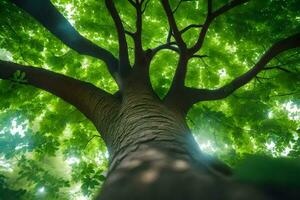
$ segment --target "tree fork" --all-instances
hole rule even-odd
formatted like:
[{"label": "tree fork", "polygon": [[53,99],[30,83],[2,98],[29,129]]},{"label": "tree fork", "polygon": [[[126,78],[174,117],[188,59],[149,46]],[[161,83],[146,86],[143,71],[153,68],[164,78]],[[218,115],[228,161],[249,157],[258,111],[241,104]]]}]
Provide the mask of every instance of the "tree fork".
[{"label": "tree fork", "polygon": [[[241,4],[248,0],[233,0],[215,11],[213,9],[213,1],[208,0],[208,6],[207,19],[201,27],[197,43],[188,49],[181,35],[185,32],[179,30],[175,21],[174,12],[171,8],[168,0],[161,0],[171,28],[170,36],[166,44],[146,53],[149,59],[145,65],[137,64],[143,69],[148,69],[151,60],[156,53],[163,49],[170,49],[176,51],[180,56],[173,83],[169,92],[163,102],[154,93],[150,83],[149,72],[135,69],[131,70],[128,57],[128,49],[123,24],[112,0],[104,0],[117,28],[119,44],[119,59],[115,58],[109,51],[97,46],[90,41],[80,35],[49,1],[17,0],[11,1],[29,13],[54,35],[71,48],[82,54],[92,56],[104,61],[120,87],[121,98],[109,94],[90,84],[59,74],[42,69],[10,63],[4,61],[0,61],[0,79],[10,79],[17,70],[25,73],[25,79],[27,83],[52,93],[73,105],[86,115],[95,125],[101,134],[111,154],[109,174],[101,194],[97,199],[106,200],[133,199],[144,200],[167,199],[178,200],[187,199],[191,200],[208,199],[248,200],[252,199],[261,200],[270,199],[263,195],[261,191],[250,186],[241,184],[218,173],[213,170],[215,162],[210,161],[202,154],[185,121],[185,115],[193,104],[205,100],[215,100],[224,98],[247,83],[260,72],[273,57],[286,50],[299,47],[300,38],[299,33],[275,44],[267,51],[253,68],[227,85],[216,90],[186,88],[184,84],[188,61],[202,46],[209,27],[213,19]],[[143,10],[139,7],[136,24],[138,36],[141,35]],[[63,22],[71,33],[69,34],[58,27],[58,22]],[[128,1],[137,8],[145,1]],[[142,50],[141,39],[136,40],[136,50]],[[175,42],[171,43],[171,36],[175,37]],[[45,13],[49,13],[49,19]]]},{"label": "tree fork", "polygon": [[258,74],[265,69],[265,66],[276,56],[288,50],[298,48],[300,47],[300,33],[297,33],[289,37],[281,40],[272,45],[262,56],[259,60],[250,70],[238,77],[233,80],[229,83],[218,89],[213,90],[201,89],[190,88],[186,88],[186,98],[190,100],[189,108],[195,103],[202,101],[216,100],[225,98],[234,92],[234,91],[248,83]]},{"label": "tree fork", "polygon": [[125,29],[124,28],[120,17],[113,1],[114,0],[105,0],[105,4],[113,20],[114,21],[118,36],[119,46],[119,58],[120,62],[118,68],[121,77],[125,77],[130,73],[131,69],[130,62],[129,63],[128,47],[126,39]]}]

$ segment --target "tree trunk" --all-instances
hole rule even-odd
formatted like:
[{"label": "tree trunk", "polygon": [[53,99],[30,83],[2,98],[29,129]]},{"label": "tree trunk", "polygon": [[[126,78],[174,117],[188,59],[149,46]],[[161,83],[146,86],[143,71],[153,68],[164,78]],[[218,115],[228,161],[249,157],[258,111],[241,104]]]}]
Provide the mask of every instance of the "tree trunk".
[{"label": "tree trunk", "polygon": [[[196,43],[187,45],[183,37],[183,32],[196,25],[191,24],[181,30],[177,25],[174,15],[177,8],[173,10],[169,0],[160,0],[166,15],[170,29],[166,44],[162,44],[153,49],[144,50],[142,42],[142,16],[149,1],[129,1],[134,7],[136,11],[136,32],[132,33],[125,30],[120,16],[113,0],[105,0],[106,7],[114,22],[118,38],[119,50],[118,58],[107,50],[93,43],[81,35],[55,7],[50,0],[10,0],[27,12],[49,31],[67,46],[81,54],[91,56],[103,61],[107,66],[110,73],[116,81],[120,91],[114,96],[90,84],[59,74],[46,70],[0,61],[0,78],[11,80],[14,74],[18,71],[26,76],[26,80],[16,82],[30,84],[49,92],[63,99],[74,106],[89,118],[95,125],[106,143],[111,156],[108,176],[100,196],[96,199],[107,200],[157,200],[165,199],[170,200],[229,199],[233,200],[260,199],[268,199],[255,188],[234,181],[216,172],[213,168],[220,167],[201,153],[185,121],[185,115],[196,102],[223,99],[252,80],[262,71],[266,69],[266,65],[275,57],[283,52],[300,46],[300,37],[299,33],[278,41],[265,52],[253,67],[227,84],[217,89],[191,88],[184,86],[189,60],[193,58],[206,56],[197,54],[201,49],[210,26],[217,17],[236,7],[245,3],[250,0],[232,0],[217,9],[212,0],[207,1],[207,14],[204,23],[197,26],[202,28],[197,37]],[[179,53],[179,60],[170,90],[162,102],[152,90],[149,78],[149,68],[154,55],[164,49],[169,49]],[[130,64],[126,34],[130,35],[133,39],[135,60],[133,65]]]},{"label": "tree trunk", "polygon": [[[154,93],[139,83],[139,84],[130,84],[123,93],[123,97],[119,112],[105,128],[103,131],[107,131],[107,138],[104,138],[111,156],[108,177],[97,200],[168,200],[231,199],[265,199],[254,189],[233,183],[224,176],[220,175],[209,166],[210,161],[202,154],[189,129],[182,114],[171,109],[155,96]],[[252,194],[250,198],[249,193]]]}]

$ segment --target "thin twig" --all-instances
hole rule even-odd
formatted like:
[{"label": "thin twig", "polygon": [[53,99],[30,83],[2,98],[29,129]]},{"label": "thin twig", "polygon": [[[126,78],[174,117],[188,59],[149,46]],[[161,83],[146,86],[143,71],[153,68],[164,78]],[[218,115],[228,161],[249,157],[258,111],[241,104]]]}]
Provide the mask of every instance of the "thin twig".
[{"label": "thin twig", "polygon": [[86,149],[86,148],[91,141],[96,137],[102,138],[101,137],[100,135],[94,135],[88,140],[87,144],[86,144],[84,149]]}]

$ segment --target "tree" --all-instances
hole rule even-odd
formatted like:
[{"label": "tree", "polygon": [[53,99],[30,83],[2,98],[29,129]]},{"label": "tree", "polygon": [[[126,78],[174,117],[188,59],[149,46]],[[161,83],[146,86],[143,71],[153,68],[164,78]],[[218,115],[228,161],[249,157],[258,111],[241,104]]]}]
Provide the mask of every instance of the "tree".
[{"label": "tree", "polygon": [[[50,173],[37,163],[56,163],[48,157],[61,153],[63,158],[73,154],[84,155],[84,148],[91,148],[89,156],[94,156],[104,148],[104,143],[89,147],[89,143],[95,138],[101,136],[109,153],[109,165],[107,177],[102,174],[104,168],[86,160],[73,168],[72,180],[80,182],[82,191],[88,196],[106,179],[102,187],[99,199],[271,199],[275,187],[277,199],[297,199],[299,192],[293,188],[277,189],[281,182],[274,186],[268,182],[277,183],[273,178],[259,182],[268,185],[250,184],[231,177],[231,170],[223,163],[202,153],[189,127],[205,130],[213,135],[216,145],[220,137],[224,148],[229,145],[231,150],[219,156],[232,165],[246,153],[267,153],[265,143],[274,154],[287,153],[295,156],[299,155],[299,111],[297,97],[299,98],[299,49],[300,43],[299,6],[297,1],[251,1],[247,0],[215,1],[173,1],[163,0],[159,1],[141,0],[115,1],[111,0],[75,2],[64,7],[65,1],[35,0],[1,1],[1,48],[5,49],[5,55],[14,57],[9,61],[0,61],[0,78],[8,81],[1,82],[1,106],[3,123],[10,119],[16,128],[29,124],[25,135],[7,133],[14,132],[2,123],[1,144],[6,159],[17,159],[19,176],[29,182],[25,189],[31,190],[38,189],[40,193],[29,198],[41,198],[46,187],[50,190],[45,198],[62,198],[62,188],[69,187],[71,182]],[[278,107],[284,102],[277,97],[287,97],[295,98],[284,104],[289,113]],[[100,135],[95,135],[93,129],[73,107],[79,111],[91,122]],[[50,99],[48,94],[32,88],[28,85],[44,90],[63,100]],[[150,77],[153,66],[156,75],[161,74],[162,78]],[[278,165],[276,161],[265,159],[259,163],[268,163]],[[113,80],[109,78],[103,68],[104,64]],[[72,16],[77,14],[78,23],[72,20]],[[201,117],[203,125],[196,127]],[[22,115],[21,110],[30,112]],[[219,123],[214,128],[211,123]],[[288,160],[280,163],[293,163]]]}]

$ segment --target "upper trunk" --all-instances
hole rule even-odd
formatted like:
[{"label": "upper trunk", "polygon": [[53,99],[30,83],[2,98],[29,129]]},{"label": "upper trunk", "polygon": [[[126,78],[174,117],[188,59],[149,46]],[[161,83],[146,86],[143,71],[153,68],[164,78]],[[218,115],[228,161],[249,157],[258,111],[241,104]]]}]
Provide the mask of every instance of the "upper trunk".
[{"label": "upper trunk", "polygon": [[255,193],[248,187],[234,186],[225,178],[219,175],[212,170],[204,156],[200,151],[198,146],[185,122],[183,115],[173,110],[161,102],[152,91],[147,89],[147,84],[139,84],[127,83],[131,85],[124,91],[119,111],[113,118],[111,122],[102,130],[107,132],[105,140],[111,156],[108,176],[105,184],[102,189],[101,196],[97,199],[106,200],[142,200],[149,199],[153,200],[158,199],[178,200],[186,199],[190,200],[209,199],[251,199],[248,194],[251,190],[256,199],[260,199],[260,195]]}]

